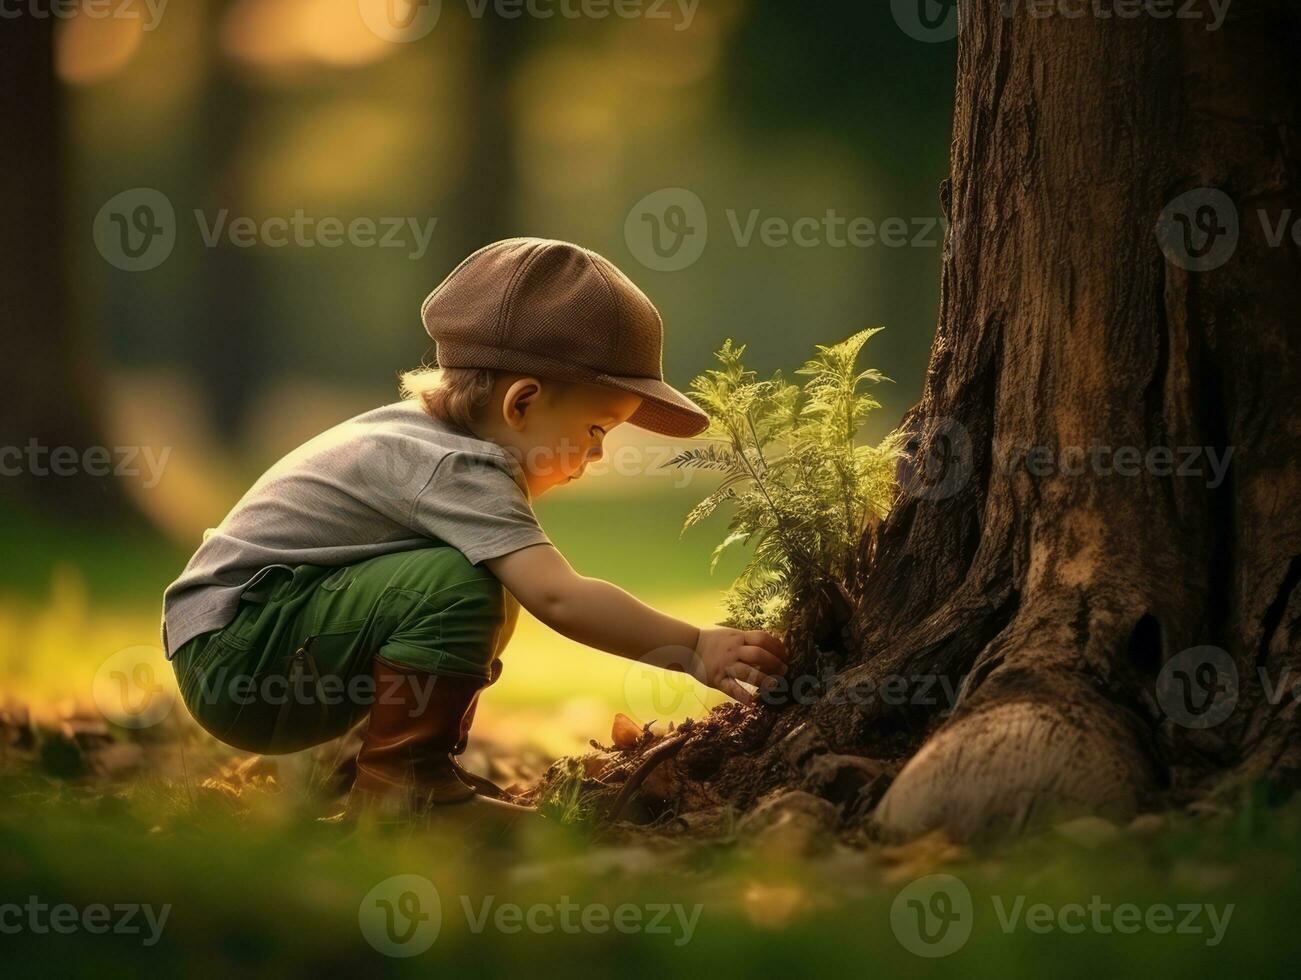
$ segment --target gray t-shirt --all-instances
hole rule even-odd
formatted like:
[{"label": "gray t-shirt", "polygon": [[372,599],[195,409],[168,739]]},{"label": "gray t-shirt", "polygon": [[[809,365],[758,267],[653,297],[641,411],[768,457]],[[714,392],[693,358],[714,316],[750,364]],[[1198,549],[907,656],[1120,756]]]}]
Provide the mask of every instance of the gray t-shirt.
[{"label": "gray t-shirt", "polygon": [[429,546],[432,540],[456,547],[474,564],[532,545],[550,543],[533,512],[522,468],[514,457],[497,445],[427,415],[416,402],[405,401],[372,410],[326,431],[283,458],[257,480],[216,529],[210,529],[182,573],[164,592],[162,638],[168,659],[190,638],[226,626],[234,617],[241,593],[269,567],[302,565],[343,566],[385,554]]}]

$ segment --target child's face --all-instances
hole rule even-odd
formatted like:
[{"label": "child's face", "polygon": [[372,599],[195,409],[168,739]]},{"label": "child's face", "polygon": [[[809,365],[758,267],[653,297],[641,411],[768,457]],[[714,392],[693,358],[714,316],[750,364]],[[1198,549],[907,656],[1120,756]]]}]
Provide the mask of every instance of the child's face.
[{"label": "child's face", "polygon": [[509,443],[524,469],[531,494],[536,496],[556,486],[564,485],[581,477],[589,464],[601,458],[604,438],[611,430],[625,422],[640,406],[642,398],[634,394],[593,384],[565,384],[529,377],[509,382],[501,403],[505,425],[500,441]]}]

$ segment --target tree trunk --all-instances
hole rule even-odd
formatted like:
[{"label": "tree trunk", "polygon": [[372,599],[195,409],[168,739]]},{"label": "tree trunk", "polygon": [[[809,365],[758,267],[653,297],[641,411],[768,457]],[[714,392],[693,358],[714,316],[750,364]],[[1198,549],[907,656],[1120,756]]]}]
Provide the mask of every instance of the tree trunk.
[{"label": "tree trunk", "polygon": [[468,255],[491,242],[517,233],[514,189],[519,185],[513,136],[517,121],[511,98],[511,86],[531,43],[532,25],[527,17],[515,20],[492,16],[474,21],[472,27],[474,43],[473,58],[463,94],[469,104],[463,133],[467,147],[464,174],[452,205],[452,226],[458,241],[457,254]]},{"label": "tree trunk", "polygon": [[[0,143],[0,172],[6,177],[0,195],[0,316],[6,335],[7,370],[4,385],[4,408],[0,415],[0,457],[6,501],[20,500],[65,515],[117,520],[136,514],[119,481],[86,473],[82,467],[68,464],[62,455],[51,460],[52,451],[75,451],[76,457],[105,442],[95,410],[101,403],[100,375],[95,363],[96,348],[71,318],[68,292],[72,286],[66,244],[64,126],[63,98],[54,73],[54,18],[26,16],[6,20],[0,33],[0,128],[8,137]],[[89,248],[89,227],[80,243]]]},{"label": "tree trunk", "polygon": [[[1198,19],[1007,18],[990,2],[970,11],[961,36],[951,183],[945,202],[955,229],[946,248],[940,322],[919,417],[925,458],[935,461],[936,434],[952,419],[970,436],[969,479],[951,497],[908,500],[891,516],[856,624],[872,671],[964,677],[957,709],[904,768],[875,814],[884,831],[908,835],[941,826],[966,836],[1064,806],[1131,812],[1162,797],[1188,798],[1235,766],[1253,775],[1291,775],[1295,710],[1265,704],[1257,667],[1279,676],[1301,652],[1301,468],[1301,405],[1294,394],[1301,368],[1296,243],[1270,244],[1262,216],[1272,229],[1293,204],[1297,166],[1298,23],[1291,7],[1275,0],[1240,0],[1218,32],[1207,4]],[[1188,222],[1223,231],[1218,238],[1185,240]]]},{"label": "tree trunk", "polygon": [[[226,444],[236,444],[244,433],[247,414],[271,376],[267,287],[267,262],[258,249],[240,248],[223,235],[205,254],[202,267],[202,301],[187,335],[187,366],[193,381],[203,389],[215,431]],[[196,169],[204,177],[199,190],[202,207],[211,216],[228,209],[232,218],[249,212],[248,144],[260,109],[249,93],[249,81],[239,69],[223,58],[214,41],[222,36],[222,26],[234,3],[223,0],[208,7],[205,32],[213,41],[209,54],[217,68],[199,103],[198,112],[204,121]]]},{"label": "tree trunk", "polygon": [[[1218,31],[1208,5],[1195,6],[1204,19],[1035,16],[984,0],[963,5],[950,177],[941,191],[951,228],[944,254],[940,319],[922,401],[909,416],[919,450],[898,505],[864,547],[867,569],[833,680],[813,705],[758,712],[744,721],[753,750],[698,768],[701,801],[749,800],[778,786],[810,789],[840,801],[886,836],[908,837],[938,828],[965,839],[1080,809],[1123,817],[1149,807],[1187,803],[1241,776],[1295,785],[1301,766],[1295,698],[1271,704],[1270,690],[1301,676],[1301,428],[1298,246],[1291,227],[1277,246],[1270,239],[1296,200],[1300,29],[1294,8],[1281,0],[1236,0]],[[676,764],[692,776],[690,745]]]}]

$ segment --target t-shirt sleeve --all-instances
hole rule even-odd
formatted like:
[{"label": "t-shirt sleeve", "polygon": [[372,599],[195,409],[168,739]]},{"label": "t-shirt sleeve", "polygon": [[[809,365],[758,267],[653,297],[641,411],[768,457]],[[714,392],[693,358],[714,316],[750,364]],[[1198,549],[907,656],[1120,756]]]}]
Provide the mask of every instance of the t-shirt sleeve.
[{"label": "t-shirt sleeve", "polygon": [[539,524],[524,491],[510,471],[508,462],[493,460],[472,453],[451,452],[440,461],[430,481],[415,500],[412,515],[413,528],[459,549],[473,565],[533,545],[551,543]]}]

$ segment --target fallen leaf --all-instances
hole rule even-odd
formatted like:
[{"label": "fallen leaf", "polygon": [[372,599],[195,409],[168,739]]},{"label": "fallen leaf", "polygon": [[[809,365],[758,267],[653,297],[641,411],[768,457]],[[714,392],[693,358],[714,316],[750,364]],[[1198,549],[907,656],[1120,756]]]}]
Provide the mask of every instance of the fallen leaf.
[{"label": "fallen leaf", "polygon": [[613,744],[619,748],[626,749],[634,747],[641,739],[643,733],[642,728],[635,723],[631,718],[622,713],[617,713],[614,719],[611,736]]}]

